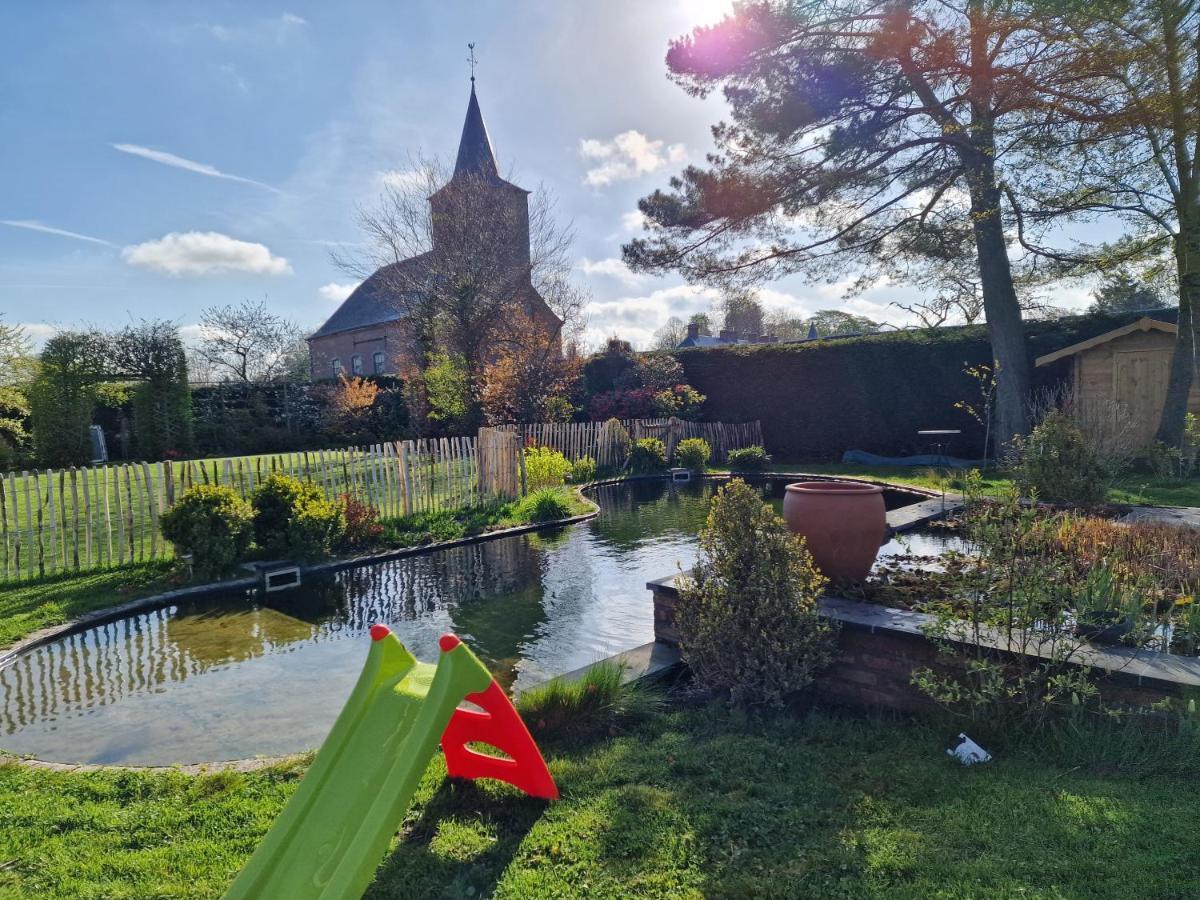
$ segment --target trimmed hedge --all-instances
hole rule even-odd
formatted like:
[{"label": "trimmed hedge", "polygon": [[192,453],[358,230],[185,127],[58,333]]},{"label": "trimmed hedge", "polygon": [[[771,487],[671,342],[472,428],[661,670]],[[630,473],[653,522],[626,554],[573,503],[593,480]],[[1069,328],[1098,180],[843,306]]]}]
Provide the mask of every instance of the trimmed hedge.
[{"label": "trimmed hedge", "polygon": [[[964,373],[965,367],[990,363],[991,353],[985,325],[890,332],[860,337],[780,344],[739,345],[717,348],[691,348],[675,351],[691,385],[707,396],[703,417],[711,421],[738,422],[760,420],[767,449],[780,460],[837,460],[849,448],[891,456],[931,452],[932,443],[916,434],[923,429],[962,429],[962,436],[944,444],[945,453],[970,458],[982,457],[983,430],[969,414],[954,407],[958,401],[979,402],[978,385]],[[1173,322],[1173,310],[1112,316],[1073,316],[1053,321],[1026,323],[1031,360],[1147,316]],[[1034,370],[1034,387],[1053,385],[1070,374],[1070,359]]]}]

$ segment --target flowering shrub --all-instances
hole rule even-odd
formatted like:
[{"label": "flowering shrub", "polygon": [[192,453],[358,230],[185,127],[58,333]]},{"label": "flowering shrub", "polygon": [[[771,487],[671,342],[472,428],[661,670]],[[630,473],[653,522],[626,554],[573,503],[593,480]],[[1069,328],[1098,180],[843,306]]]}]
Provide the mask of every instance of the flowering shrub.
[{"label": "flowering shrub", "polygon": [[588,403],[588,415],[593,420],[648,418],[656,416],[655,397],[657,392],[648,388],[632,388],[621,390],[613,390],[594,395]]},{"label": "flowering shrub", "polygon": [[652,404],[654,415],[660,417],[666,417],[675,416],[682,419],[693,420],[698,420],[702,412],[702,407],[706,397],[687,384],[677,384],[669,389],[658,392],[654,396]]}]

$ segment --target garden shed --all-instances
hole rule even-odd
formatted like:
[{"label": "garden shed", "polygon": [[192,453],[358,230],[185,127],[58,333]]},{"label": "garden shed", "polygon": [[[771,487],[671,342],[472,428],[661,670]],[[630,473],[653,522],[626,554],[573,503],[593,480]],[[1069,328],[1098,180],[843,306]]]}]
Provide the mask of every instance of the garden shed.
[{"label": "garden shed", "polygon": [[[1035,365],[1042,367],[1069,358],[1071,362],[1070,382],[1076,399],[1090,405],[1112,406],[1113,414],[1131,417],[1135,436],[1145,445],[1152,443],[1162,411],[1177,331],[1176,324],[1143,316],[1134,322],[1039,357]],[[1194,382],[1189,397],[1189,410],[1200,415],[1200,380]]]}]

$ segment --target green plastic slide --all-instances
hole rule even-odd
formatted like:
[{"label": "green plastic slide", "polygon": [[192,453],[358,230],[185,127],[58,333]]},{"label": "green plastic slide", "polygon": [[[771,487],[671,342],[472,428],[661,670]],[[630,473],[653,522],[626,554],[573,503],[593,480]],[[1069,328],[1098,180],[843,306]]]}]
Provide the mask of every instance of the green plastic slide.
[{"label": "green plastic slide", "polygon": [[451,636],[444,637],[438,665],[419,663],[385,626],[374,626],[368,658],[358,682],[332,730],[288,805],[226,894],[227,900],[238,898],[293,900],[359,898],[367,888],[457,707],[466,696],[487,691],[494,682],[488,670],[466,646]]}]

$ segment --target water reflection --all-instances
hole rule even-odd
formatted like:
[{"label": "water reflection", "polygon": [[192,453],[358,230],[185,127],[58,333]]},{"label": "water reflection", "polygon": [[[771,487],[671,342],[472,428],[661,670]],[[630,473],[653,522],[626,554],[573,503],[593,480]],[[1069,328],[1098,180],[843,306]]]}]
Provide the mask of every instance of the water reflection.
[{"label": "water reflection", "polygon": [[83,630],[26,654],[0,672],[0,745],[10,751],[66,762],[164,764],[290,753],[316,746],[322,741],[361,667],[369,625],[386,621],[419,658],[434,659],[438,635],[450,629],[463,636],[503,682],[524,687],[653,638],[647,580],[693,564],[695,536],[705,517],[713,485],[705,482],[674,486],[649,482],[601,489],[601,516],[584,525],[502,539],[340,572],[263,602],[252,596],[223,596],[138,614]]}]

